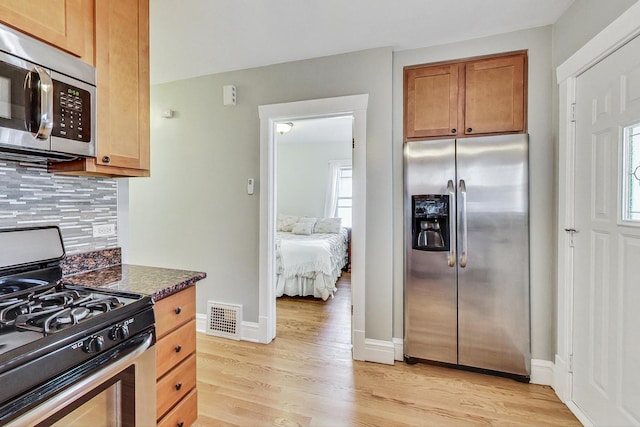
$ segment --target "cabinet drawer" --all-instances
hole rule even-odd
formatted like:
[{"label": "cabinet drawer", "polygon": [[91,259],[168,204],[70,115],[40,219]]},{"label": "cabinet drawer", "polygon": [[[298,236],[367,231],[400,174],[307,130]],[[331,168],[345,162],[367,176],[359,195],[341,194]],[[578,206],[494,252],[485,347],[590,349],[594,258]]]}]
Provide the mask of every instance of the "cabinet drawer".
[{"label": "cabinet drawer", "polygon": [[179,401],[191,391],[196,385],[196,357],[194,353],[192,355],[157,382],[156,393],[157,391],[157,419],[162,416]]},{"label": "cabinet drawer", "polygon": [[158,427],[189,427],[194,423],[198,416],[197,407],[197,390],[192,390],[181,402],[164,416],[157,424]]},{"label": "cabinet drawer", "polygon": [[183,360],[195,352],[196,344],[196,327],[194,319],[158,340],[156,345],[157,355],[157,377],[160,378],[173,367],[177,365]]},{"label": "cabinet drawer", "polygon": [[170,331],[194,318],[195,318],[195,286],[191,286],[169,297],[160,300],[156,303],[154,308],[156,321],[156,336],[160,338]]}]

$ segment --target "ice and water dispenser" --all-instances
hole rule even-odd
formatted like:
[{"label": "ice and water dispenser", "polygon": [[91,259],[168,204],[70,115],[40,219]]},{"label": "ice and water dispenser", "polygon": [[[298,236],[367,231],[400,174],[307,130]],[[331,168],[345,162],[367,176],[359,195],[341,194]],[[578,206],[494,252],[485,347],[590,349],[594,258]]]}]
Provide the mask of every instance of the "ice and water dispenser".
[{"label": "ice and water dispenser", "polygon": [[432,251],[449,251],[450,247],[449,224],[449,196],[440,194],[429,194],[427,195],[416,195],[412,196],[412,247],[417,250]]}]

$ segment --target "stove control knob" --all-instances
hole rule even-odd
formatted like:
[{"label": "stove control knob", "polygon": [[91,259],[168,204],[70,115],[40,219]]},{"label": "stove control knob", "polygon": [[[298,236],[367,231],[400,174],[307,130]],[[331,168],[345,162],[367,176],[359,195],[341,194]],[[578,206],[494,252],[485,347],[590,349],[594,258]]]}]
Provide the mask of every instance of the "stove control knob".
[{"label": "stove control knob", "polygon": [[109,338],[114,341],[127,339],[130,335],[128,325],[115,325],[111,330],[109,334]]},{"label": "stove control knob", "polygon": [[102,351],[104,346],[104,338],[98,334],[97,336],[93,336],[88,339],[85,343],[83,349],[87,353],[97,353]]}]

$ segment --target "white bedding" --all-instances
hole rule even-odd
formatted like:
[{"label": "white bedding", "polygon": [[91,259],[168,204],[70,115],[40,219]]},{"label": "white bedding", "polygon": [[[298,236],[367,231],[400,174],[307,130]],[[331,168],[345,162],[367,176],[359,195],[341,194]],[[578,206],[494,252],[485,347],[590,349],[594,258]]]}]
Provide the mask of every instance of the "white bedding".
[{"label": "white bedding", "polygon": [[347,253],[348,237],[347,230],[343,228],[340,233],[316,233],[309,235],[300,235],[287,232],[277,232],[276,239],[276,267],[277,271],[276,294],[279,297],[283,295],[294,296],[313,296],[325,300],[333,295],[336,290],[335,284],[347,262]]}]

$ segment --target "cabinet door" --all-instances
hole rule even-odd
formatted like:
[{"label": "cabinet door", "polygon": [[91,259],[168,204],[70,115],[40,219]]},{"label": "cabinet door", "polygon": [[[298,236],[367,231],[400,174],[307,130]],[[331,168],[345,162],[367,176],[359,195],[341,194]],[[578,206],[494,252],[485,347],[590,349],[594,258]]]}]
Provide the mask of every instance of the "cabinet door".
[{"label": "cabinet door", "polygon": [[149,0],[98,0],[96,4],[96,59],[98,96],[97,164],[114,167],[149,170]]},{"label": "cabinet door", "polygon": [[0,0],[0,21],[23,32],[82,58],[88,62],[93,63],[91,55],[93,38],[85,38],[85,30],[92,31],[93,23],[91,14],[93,10],[93,0]]},{"label": "cabinet door", "polygon": [[526,103],[525,84],[525,78],[526,62],[524,53],[505,57],[474,61],[466,63],[465,107],[464,134],[469,135],[488,133],[509,132],[520,132],[525,130]]},{"label": "cabinet door", "polygon": [[458,99],[459,79],[459,64],[449,64],[405,69],[404,82],[405,100],[404,111],[405,121],[404,125],[405,133],[405,140],[425,137],[442,136],[455,136],[457,133],[459,113]]}]

